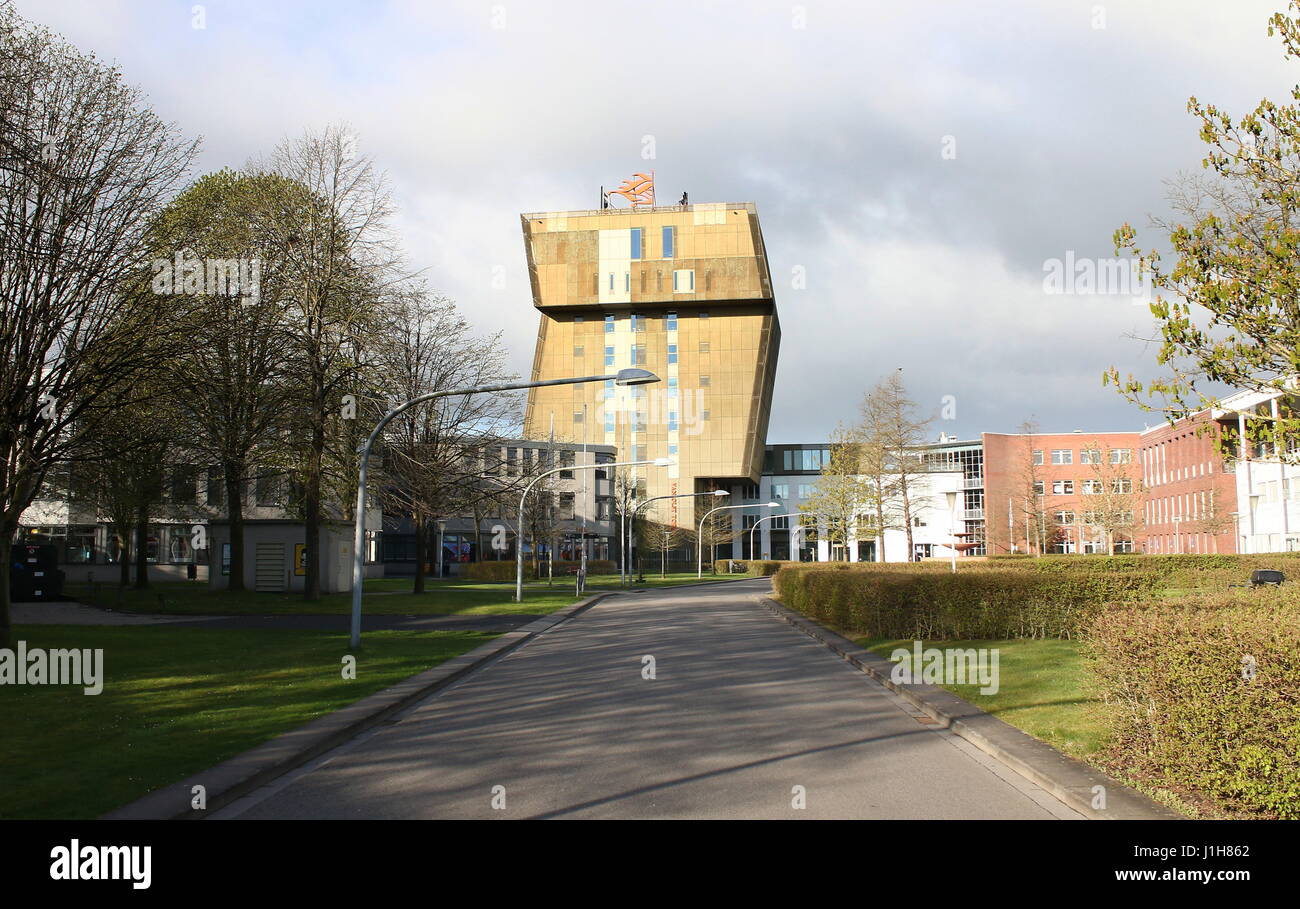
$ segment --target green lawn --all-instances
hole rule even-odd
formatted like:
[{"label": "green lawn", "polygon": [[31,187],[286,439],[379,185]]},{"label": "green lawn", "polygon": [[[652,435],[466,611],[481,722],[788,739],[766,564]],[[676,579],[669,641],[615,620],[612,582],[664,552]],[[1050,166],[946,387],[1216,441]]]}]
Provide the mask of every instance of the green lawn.
[{"label": "green lawn", "polygon": [[[412,595],[412,578],[368,579],[364,584],[363,613],[370,615],[457,615],[546,614],[578,601],[572,576],[556,577],[550,586],[546,581],[527,581],[523,603],[514,602],[514,582],[477,582],[456,580],[426,580],[426,592]],[[68,598],[125,612],[192,615],[305,614],[348,614],[351,610],[351,593],[329,594],[314,602],[307,602],[300,593],[266,593],[213,590],[203,581],[154,582],[147,590],[122,589],[110,584],[100,584],[96,590],[85,584],[66,584],[64,593]],[[634,584],[632,589],[698,583],[694,573],[669,575],[665,580],[647,573],[645,582]],[[618,574],[588,576],[587,594],[620,589]],[[713,577],[706,574],[702,583],[726,580],[726,576]]]},{"label": "green lawn", "polygon": [[[1100,702],[1092,691],[1092,682],[1082,658],[1077,640],[1011,640],[945,641],[926,642],[925,646],[940,648],[997,648],[999,652],[999,692],[991,695],[980,694],[978,685],[943,685],[946,689],[1029,734],[1076,758],[1085,759],[1101,749],[1109,737]],[[888,659],[895,648],[912,650],[913,642],[875,639],[858,636],[853,638],[859,645]]]},{"label": "green lawn", "polygon": [[5,686],[0,689],[0,781],[0,818],[93,818],[161,786],[182,779],[287,731],[478,646],[496,635],[477,633],[370,631],[357,655],[357,679],[343,680],[340,660],[347,651],[347,636],[328,632],[197,629],[179,629],[162,626],[16,626],[15,637],[31,647],[104,649],[104,689],[95,697],[74,686]]}]

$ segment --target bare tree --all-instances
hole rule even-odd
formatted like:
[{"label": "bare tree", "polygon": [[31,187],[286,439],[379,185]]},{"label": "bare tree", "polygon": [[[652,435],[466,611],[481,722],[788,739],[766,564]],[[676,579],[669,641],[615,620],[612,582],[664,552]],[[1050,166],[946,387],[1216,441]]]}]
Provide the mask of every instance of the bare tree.
[{"label": "bare tree", "polygon": [[175,337],[175,328],[145,295],[148,252],[143,238],[156,214],[183,179],[195,154],[195,144],[181,139],[144,104],[138,91],[124,84],[119,73],[45,30],[24,21],[7,4],[0,9],[0,128],[0,454],[0,644],[11,641],[8,586],[11,547],[21,514],[34,499],[53,464],[72,458],[104,417],[104,397],[126,388],[160,362],[160,350]]},{"label": "bare tree", "polygon": [[1091,462],[1091,476],[1084,481],[1083,498],[1085,505],[1084,524],[1103,534],[1108,555],[1114,555],[1116,539],[1132,540],[1141,526],[1143,491],[1141,480],[1131,460],[1131,450],[1105,448],[1099,441],[1094,440],[1086,451]]},{"label": "bare tree", "polygon": [[893,467],[893,494],[896,499],[898,516],[905,530],[908,560],[914,559],[913,530],[914,497],[919,475],[927,471],[920,455],[927,439],[927,433],[931,418],[918,417],[916,404],[909,399],[899,371],[895,371],[876,385],[865,397],[862,407],[861,439],[876,452],[890,461]]},{"label": "bare tree", "polygon": [[[386,511],[404,515],[411,521],[416,536],[417,561],[413,592],[424,591],[424,566],[432,522],[473,504],[479,479],[479,457],[484,448],[501,441],[503,428],[518,417],[519,403],[517,397],[490,394],[446,397],[406,411],[389,423],[384,436],[384,479],[379,486]],[[387,391],[400,403],[435,391],[509,382],[499,336],[475,337],[453,302],[413,287],[399,299],[379,347],[380,367]]]},{"label": "bare tree", "polygon": [[[283,178],[290,190],[279,196],[284,215],[269,224],[277,259],[283,263],[292,332],[289,351],[291,386],[299,405],[293,414],[295,426],[290,436],[305,528],[306,562],[305,599],[320,598],[320,530],[326,515],[327,462],[331,437],[351,437],[360,430],[343,420],[346,396],[363,383],[361,376],[372,364],[369,360],[385,290],[405,277],[388,223],[393,209],[384,179],[366,156],[357,155],[355,137],[342,126],[334,126],[279,145],[265,169]],[[335,446],[334,461],[350,461],[350,454]]]},{"label": "bare tree", "polygon": [[661,577],[666,575],[668,554],[689,542],[692,535],[685,529],[645,519],[641,525],[641,542],[648,551],[658,556],[661,567]]},{"label": "bare tree", "polygon": [[1035,421],[1029,419],[1020,426],[1019,431],[1023,439],[1022,453],[1020,457],[1018,475],[1021,501],[1017,510],[1022,517],[1026,528],[1026,546],[1034,545],[1035,554],[1041,556],[1049,542],[1056,537],[1059,529],[1055,521],[1044,509],[1045,491],[1042,467],[1043,451],[1034,447],[1039,428]]},{"label": "bare tree", "polygon": [[734,510],[722,510],[716,512],[703,521],[701,534],[699,523],[692,537],[698,537],[703,550],[712,569],[716,572],[717,548],[735,540],[737,535],[734,525]]},{"label": "bare tree", "polygon": [[869,524],[877,542],[877,561],[885,562],[885,531],[896,524],[899,497],[895,458],[879,439],[869,437],[864,428],[859,426],[855,434],[857,438],[858,469],[862,478],[863,512],[871,516]]}]

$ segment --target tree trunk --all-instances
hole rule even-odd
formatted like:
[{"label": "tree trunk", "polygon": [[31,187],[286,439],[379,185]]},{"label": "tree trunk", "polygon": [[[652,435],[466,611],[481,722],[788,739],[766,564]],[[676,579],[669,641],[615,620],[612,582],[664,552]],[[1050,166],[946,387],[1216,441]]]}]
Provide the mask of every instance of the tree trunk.
[{"label": "tree trunk", "polygon": [[[227,464],[223,466],[229,524],[230,565],[228,579],[228,590],[241,591],[245,590],[244,554],[245,550],[243,504],[243,478],[246,472],[243,465]],[[218,573],[221,569],[219,552],[210,570]]]},{"label": "tree trunk", "polygon": [[119,543],[119,584],[124,588],[130,585],[131,553],[130,541],[131,529],[126,523],[115,524],[115,534]]},{"label": "tree trunk", "polygon": [[881,562],[885,562],[885,535],[886,531],[883,500],[883,491],[878,485],[876,491],[876,511],[879,531],[878,540],[878,550],[877,561]]},{"label": "tree trunk", "polygon": [[147,547],[148,525],[148,516],[147,509],[143,509],[137,518],[136,529],[136,577],[134,585],[136,589],[145,589],[149,586],[148,571],[148,551]]},{"label": "tree trunk", "polygon": [[10,648],[14,647],[10,609],[10,576],[12,568],[12,556],[14,529],[6,525],[0,532],[0,647]]},{"label": "tree trunk", "polygon": [[904,486],[902,499],[903,505],[903,518],[905,526],[907,553],[907,561],[913,561],[916,559],[915,555],[913,526],[910,503],[910,498],[907,492],[906,486]]},{"label": "tree trunk", "polygon": [[[309,453],[304,499],[306,559],[306,574],[304,588],[304,599],[311,601],[319,600],[321,596],[320,569],[320,544],[322,517],[321,510],[322,465],[324,446],[324,426],[317,417],[317,424],[313,429],[312,449]],[[359,554],[364,567],[366,539],[363,533],[362,544],[363,552]],[[360,518],[364,527],[364,513]],[[354,553],[354,559],[359,555]]]},{"label": "tree trunk", "polygon": [[418,594],[425,592],[425,560],[428,556],[427,526],[424,516],[416,514],[412,516],[415,534],[415,550],[417,555],[413,588],[413,593]]}]

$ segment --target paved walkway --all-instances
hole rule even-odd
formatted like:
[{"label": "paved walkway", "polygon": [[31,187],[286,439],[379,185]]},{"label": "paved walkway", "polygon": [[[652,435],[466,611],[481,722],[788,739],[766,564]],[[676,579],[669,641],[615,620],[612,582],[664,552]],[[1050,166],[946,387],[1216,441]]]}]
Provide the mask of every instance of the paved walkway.
[{"label": "paved walkway", "polygon": [[[920,722],[905,702],[760,607],[752,598],[769,586],[767,580],[708,587],[665,590],[613,597],[418,705],[407,713],[214,814],[214,818],[1078,818],[1071,809],[952,734]],[[643,657],[654,656],[656,679],[643,679]],[[805,808],[793,807],[802,791]]]}]

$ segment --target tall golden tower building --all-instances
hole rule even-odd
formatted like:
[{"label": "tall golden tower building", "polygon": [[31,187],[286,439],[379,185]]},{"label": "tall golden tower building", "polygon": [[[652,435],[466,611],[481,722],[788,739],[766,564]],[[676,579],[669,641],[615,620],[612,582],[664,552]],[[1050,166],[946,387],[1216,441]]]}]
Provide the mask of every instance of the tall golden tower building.
[{"label": "tall golden tower building", "polygon": [[[531,389],[524,431],[529,438],[545,438],[554,426],[556,439],[618,446],[620,461],[672,457],[678,464],[668,468],[638,468],[648,496],[704,491],[718,484],[760,480],[780,333],[771,279],[755,204],[713,203],[673,206],[521,214],[534,303],[541,316],[532,377],[535,381],[612,372],[634,366],[652,370],[662,381],[648,386],[618,387],[611,382]],[[696,500],[677,499],[650,513],[651,520],[690,528]]]}]

